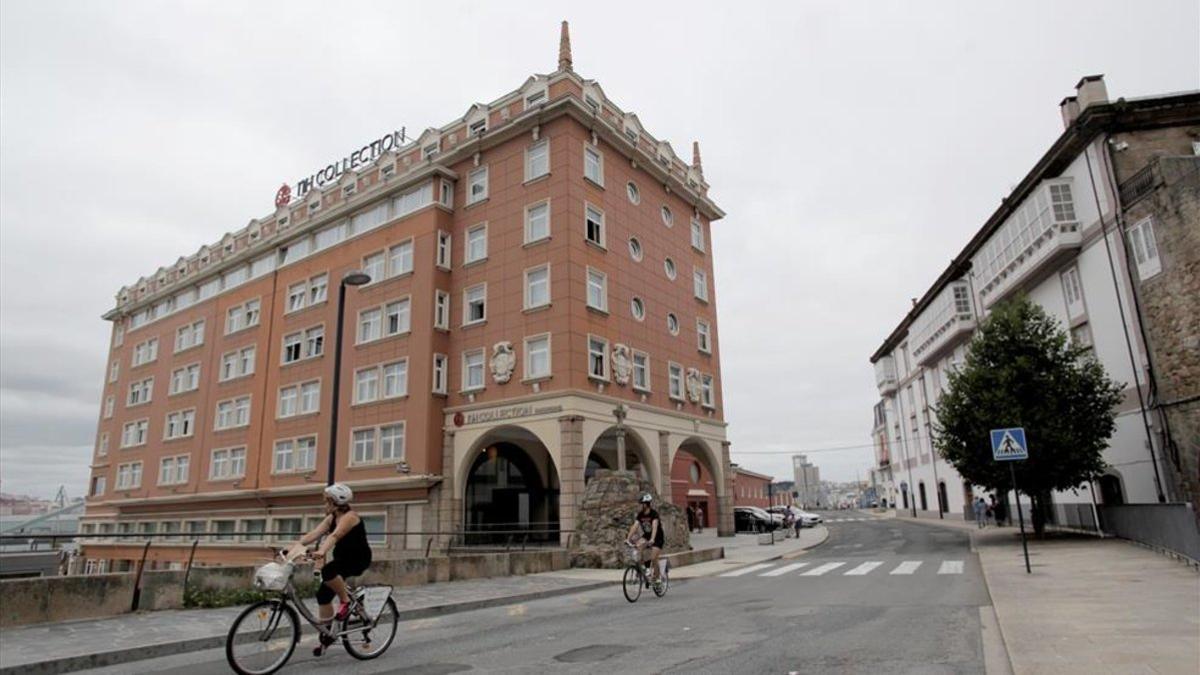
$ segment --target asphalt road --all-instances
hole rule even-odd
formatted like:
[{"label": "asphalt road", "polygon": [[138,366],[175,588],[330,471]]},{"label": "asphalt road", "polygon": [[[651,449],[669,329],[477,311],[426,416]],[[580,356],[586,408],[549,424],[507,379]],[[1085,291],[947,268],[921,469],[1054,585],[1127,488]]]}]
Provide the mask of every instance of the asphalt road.
[{"label": "asphalt road", "polygon": [[[731,576],[706,577],[675,584],[663,600],[645,592],[637,604],[628,604],[617,586],[576,595],[402,623],[394,646],[379,660],[359,663],[337,648],[318,660],[310,655],[309,637],[281,673],[396,673],[429,675],[460,672],[683,673],[984,673],[981,615],[990,611],[990,601],[979,566],[965,533],[889,519],[869,519],[857,522],[829,522],[830,536],[825,544],[791,560],[781,560]],[[228,672],[222,650],[212,650],[128,664],[96,672],[201,674]],[[826,513],[829,520],[861,515],[854,512]]]}]

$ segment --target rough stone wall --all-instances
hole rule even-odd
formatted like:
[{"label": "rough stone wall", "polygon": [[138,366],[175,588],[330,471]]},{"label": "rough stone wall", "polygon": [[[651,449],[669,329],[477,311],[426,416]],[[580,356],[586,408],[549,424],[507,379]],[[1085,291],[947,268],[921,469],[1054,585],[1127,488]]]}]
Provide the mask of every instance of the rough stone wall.
[{"label": "rough stone wall", "polygon": [[1155,402],[1160,405],[1159,414],[1166,417],[1176,449],[1166,452],[1166,480],[1174,484],[1178,497],[1200,508],[1200,347],[1200,159],[1161,158],[1157,168],[1163,182],[1154,192],[1133,204],[1125,215],[1127,228],[1151,215],[1162,269],[1161,273],[1135,284],[1158,388]]},{"label": "rough stone wall", "polygon": [[665,538],[665,553],[691,550],[685,511],[661,498],[654,489],[653,484],[631,472],[599,470],[585,488],[578,512],[575,537],[570,552],[571,565],[575,567],[616,568],[623,566],[623,542],[636,514],[638,497],[647,491],[656,497],[652,506],[659,512]]}]

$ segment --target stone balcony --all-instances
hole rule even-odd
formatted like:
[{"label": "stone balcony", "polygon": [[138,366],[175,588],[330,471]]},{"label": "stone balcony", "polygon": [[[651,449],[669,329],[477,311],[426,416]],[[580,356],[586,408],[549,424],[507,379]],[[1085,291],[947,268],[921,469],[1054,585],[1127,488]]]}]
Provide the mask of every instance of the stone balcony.
[{"label": "stone balcony", "polygon": [[883,356],[874,365],[877,386],[880,394],[885,396],[895,392],[898,385],[894,358],[891,356]]},{"label": "stone balcony", "polygon": [[912,353],[918,365],[925,365],[935,361],[971,335],[975,328],[976,323],[971,301],[969,287],[965,281],[956,281],[947,286],[925,309],[914,321],[910,330]]}]

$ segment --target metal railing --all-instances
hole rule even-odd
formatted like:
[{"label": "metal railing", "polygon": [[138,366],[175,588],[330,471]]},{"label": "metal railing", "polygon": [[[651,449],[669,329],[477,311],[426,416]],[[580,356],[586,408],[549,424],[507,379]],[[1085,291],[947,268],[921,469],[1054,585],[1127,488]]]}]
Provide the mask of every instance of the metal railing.
[{"label": "metal railing", "polygon": [[1150,163],[1119,185],[1118,190],[1120,200],[1123,207],[1127,208],[1153,191],[1157,184],[1154,163]]}]

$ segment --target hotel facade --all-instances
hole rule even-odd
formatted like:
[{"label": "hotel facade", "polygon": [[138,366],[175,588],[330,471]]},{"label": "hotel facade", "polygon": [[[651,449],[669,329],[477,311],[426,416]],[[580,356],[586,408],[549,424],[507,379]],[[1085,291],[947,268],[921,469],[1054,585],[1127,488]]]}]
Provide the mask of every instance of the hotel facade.
[{"label": "hotel facade", "polygon": [[1052,495],[1051,519],[1062,526],[1094,526],[1094,505],[1197,501],[1200,497],[1200,349],[1200,275],[1200,92],[1109,102],[1102,75],[1083,78],[1060,106],[1065,130],[905,316],[871,357],[880,398],[873,410],[874,477],[880,498],[899,512],[970,517],[969,503],[985,491],[969,484],[933,449],[937,402],[948,384],[948,375],[961,364],[978,322],[999,302],[1022,293],[1056,319],[1076,343],[1088,347],[1112,379],[1124,385],[1124,400],[1116,407],[1116,428],[1103,457],[1109,469],[1097,482]]},{"label": "hotel facade", "polygon": [[[378,552],[396,555],[477,533],[518,531],[551,544],[568,542],[586,480],[598,468],[639,470],[661,494],[671,495],[672,465],[702,463],[721,532],[732,532],[730,454],[723,413],[710,223],[725,215],[709,197],[696,144],[690,164],[645,130],[637,116],[616,106],[596,83],[575,74],[564,21],[556,71],[531,77],[516,90],[414,139],[392,132],[276,194],[275,211],[119,291],[111,311],[112,337],[82,533],[88,571],[118,571],[142,555],[139,534],[159,534],[150,550],[151,568],[181,563],[196,538],[198,564],[235,563],[260,558],[264,544],[297,535],[315,522],[330,463],[339,287],[348,272],[364,271],[371,282],[345,288],[334,479],[352,486]],[[124,539],[87,538],[87,534],[126,534]]]}]

